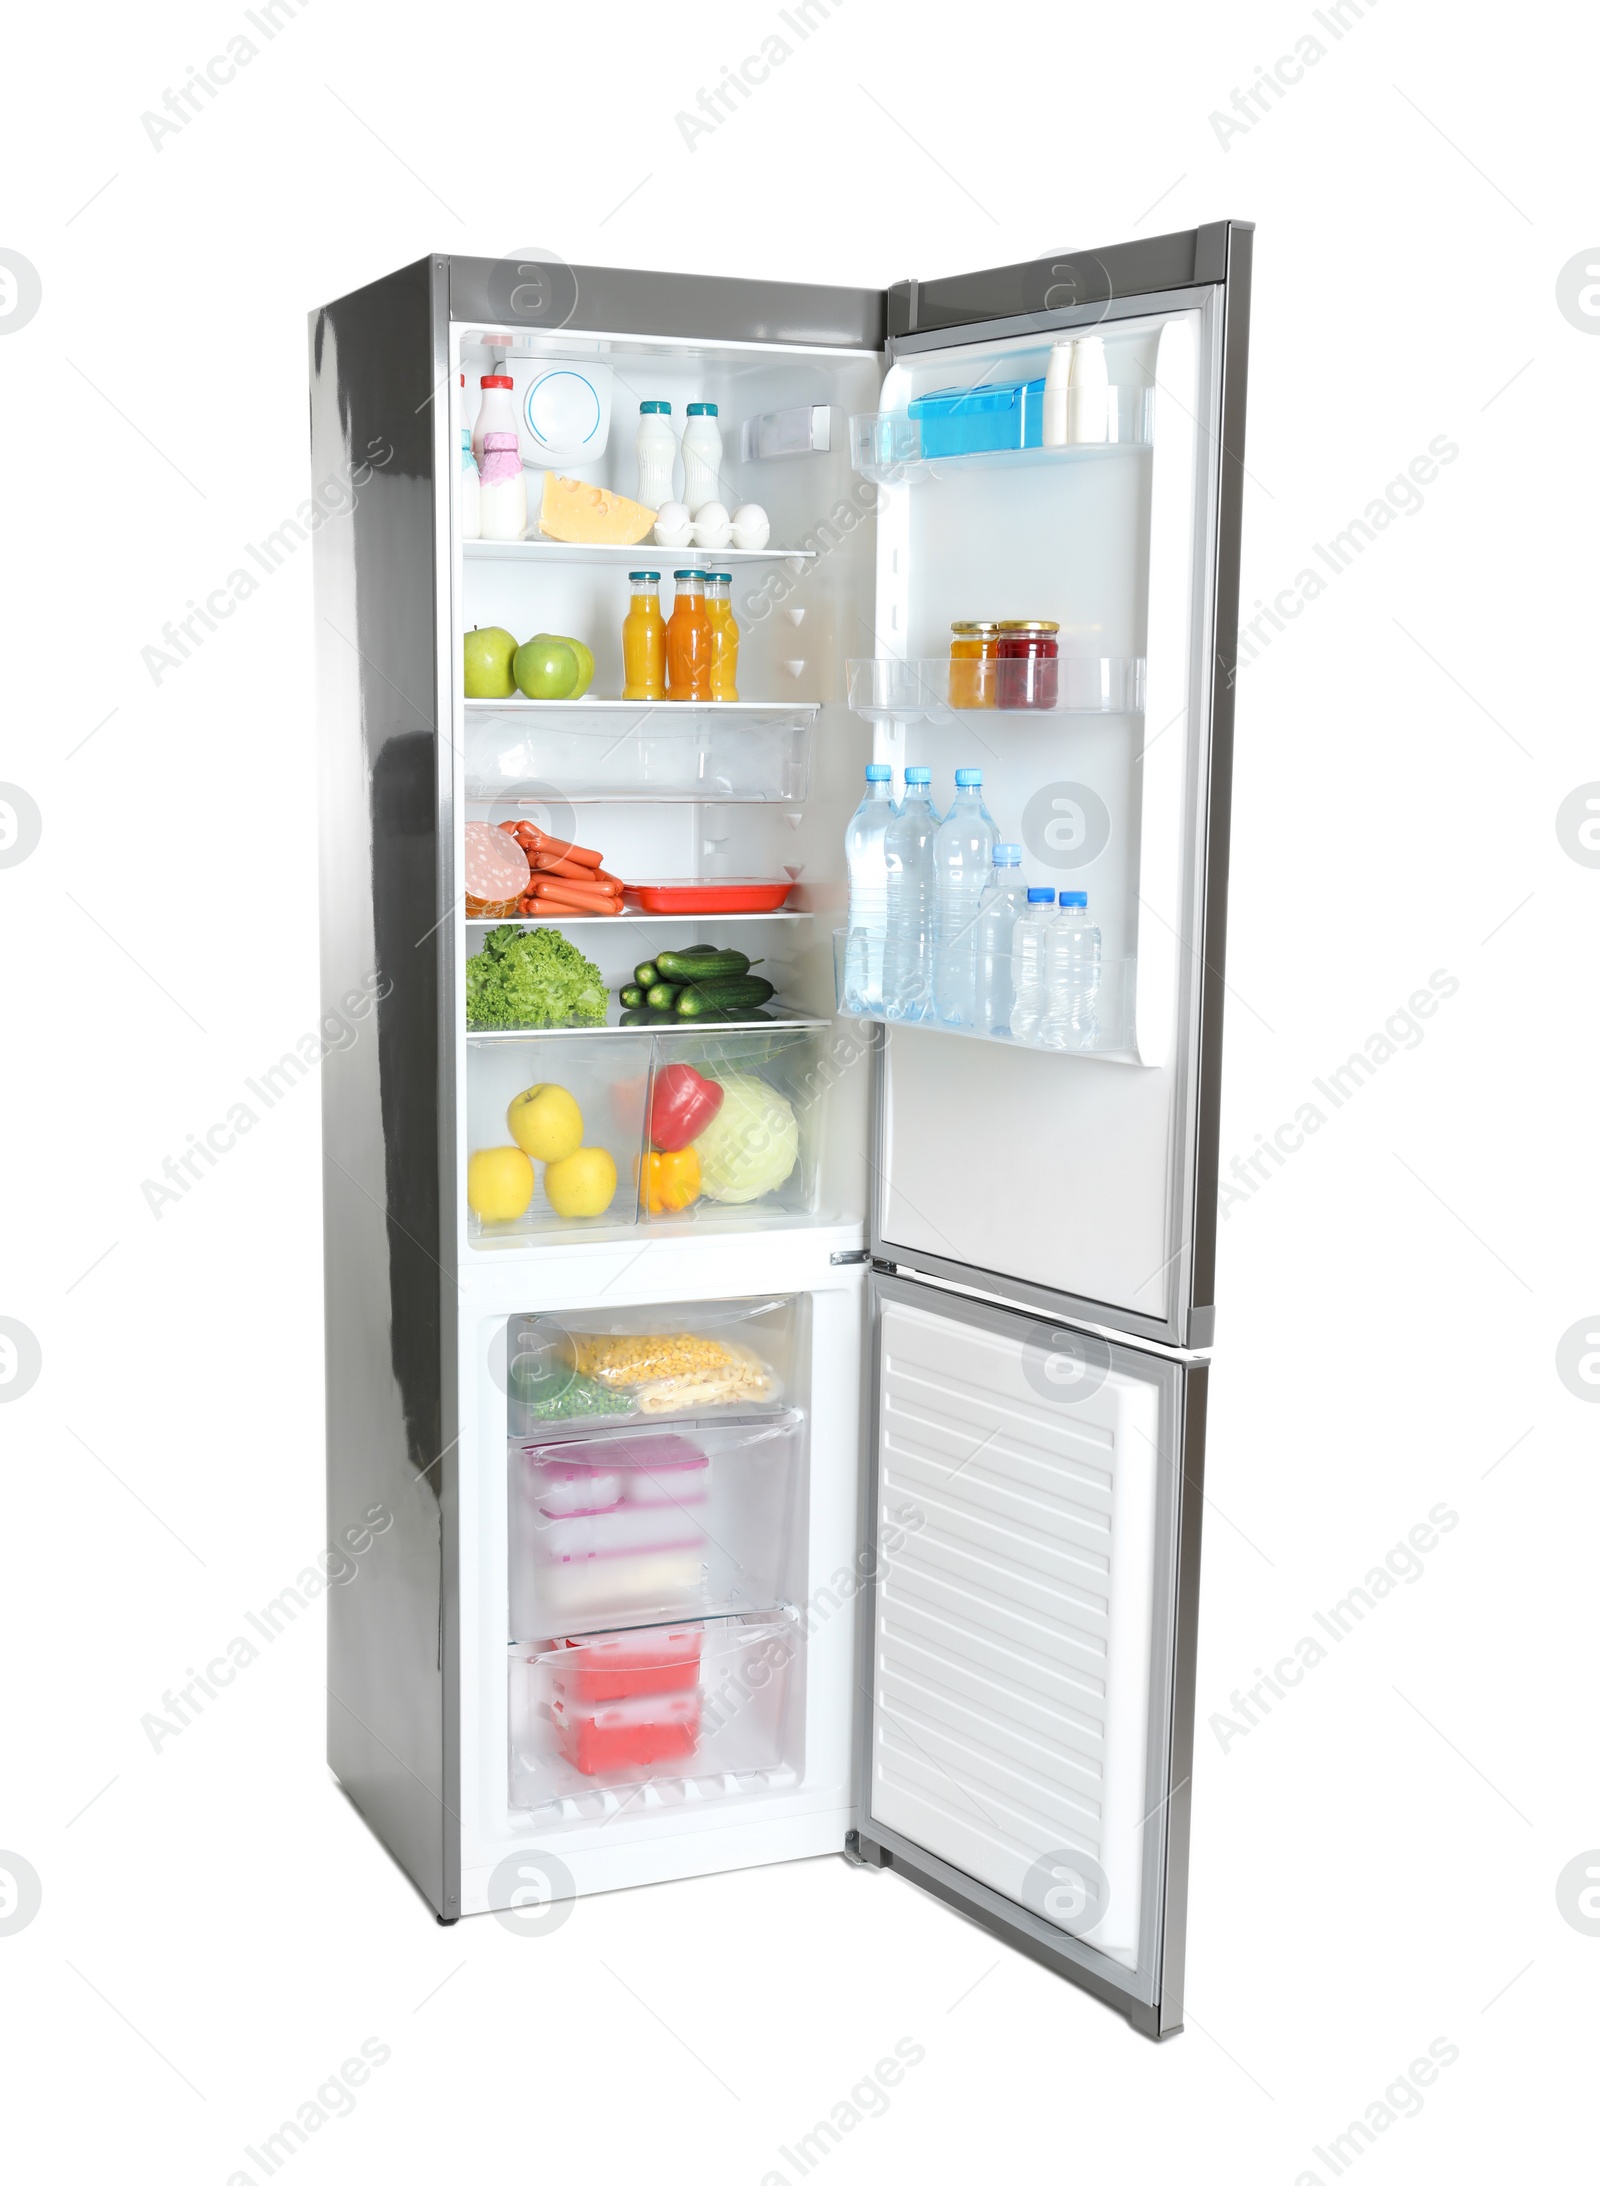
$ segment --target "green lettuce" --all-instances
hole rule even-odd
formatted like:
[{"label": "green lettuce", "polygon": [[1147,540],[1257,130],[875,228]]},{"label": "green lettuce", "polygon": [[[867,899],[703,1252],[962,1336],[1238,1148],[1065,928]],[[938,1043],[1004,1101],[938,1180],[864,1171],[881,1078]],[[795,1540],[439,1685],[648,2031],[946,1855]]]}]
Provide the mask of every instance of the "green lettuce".
[{"label": "green lettuce", "polygon": [[597,967],[553,926],[524,930],[509,925],[497,927],[486,936],[480,953],[466,964],[467,1023],[474,1028],[537,1026],[604,1025],[610,996]]}]

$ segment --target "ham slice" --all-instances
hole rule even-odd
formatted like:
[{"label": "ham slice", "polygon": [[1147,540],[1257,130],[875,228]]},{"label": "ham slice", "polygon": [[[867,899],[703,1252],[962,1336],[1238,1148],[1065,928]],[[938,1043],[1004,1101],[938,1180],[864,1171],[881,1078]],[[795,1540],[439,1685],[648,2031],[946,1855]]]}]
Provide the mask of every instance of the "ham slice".
[{"label": "ham slice", "polygon": [[514,838],[501,829],[483,822],[465,823],[465,891],[468,897],[486,904],[500,904],[517,900],[529,887],[530,871],[527,855]]}]

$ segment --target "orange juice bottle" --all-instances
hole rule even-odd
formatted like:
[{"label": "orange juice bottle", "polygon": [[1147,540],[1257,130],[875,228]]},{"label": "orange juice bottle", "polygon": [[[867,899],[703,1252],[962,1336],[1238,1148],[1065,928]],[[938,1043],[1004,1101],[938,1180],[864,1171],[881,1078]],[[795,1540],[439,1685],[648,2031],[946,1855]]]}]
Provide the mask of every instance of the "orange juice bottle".
[{"label": "orange juice bottle", "polygon": [[710,699],[714,633],[707,613],[703,575],[694,569],[674,572],[675,594],[673,611],[666,627],[666,689],[669,700],[704,702]]},{"label": "orange juice bottle", "polygon": [[659,596],[660,572],[640,571],[630,573],[631,601],[622,629],[624,672],[623,698],[633,700],[662,700],[665,695],[666,628],[661,614]]},{"label": "orange juice bottle", "polygon": [[706,610],[712,625],[714,641],[710,679],[710,694],[713,700],[732,701],[737,699],[736,679],[739,632],[731,606],[731,573],[708,573],[706,580],[707,589]]}]

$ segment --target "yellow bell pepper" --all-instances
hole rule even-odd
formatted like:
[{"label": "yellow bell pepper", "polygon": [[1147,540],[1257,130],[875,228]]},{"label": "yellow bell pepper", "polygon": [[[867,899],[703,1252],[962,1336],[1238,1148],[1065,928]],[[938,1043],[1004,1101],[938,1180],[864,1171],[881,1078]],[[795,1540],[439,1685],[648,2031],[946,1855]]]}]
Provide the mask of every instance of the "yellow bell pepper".
[{"label": "yellow bell pepper", "polygon": [[701,1194],[701,1175],[698,1155],[692,1145],[675,1151],[651,1151],[645,1157],[645,1194],[647,1214],[654,1215],[679,1212],[691,1205]]}]

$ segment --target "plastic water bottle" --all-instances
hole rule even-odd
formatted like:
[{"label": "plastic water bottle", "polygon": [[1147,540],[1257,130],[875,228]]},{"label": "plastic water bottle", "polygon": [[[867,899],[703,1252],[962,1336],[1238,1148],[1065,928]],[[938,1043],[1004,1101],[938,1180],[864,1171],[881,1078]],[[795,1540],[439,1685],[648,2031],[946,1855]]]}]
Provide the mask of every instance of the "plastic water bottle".
[{"label": "plastic water bottle", "polygon": [[1038,1035],[1038,1045],[1052,1050],[1083,1051],[1095,1046],[1098,1035],[1097,1003],[1101,979],[1101,931],[1089,921],[1085,891],[1061,891],[1059,915],[1047,930],[1044,953],[1045,1016]]},{"label": "plastic water bottle", "polygon": [[1048,886],[1027,888],[1027,909],[1017,920],[1013,930],[1011,970],[1012,998],[1009,1023],[1013,1039],[1031,1044],[1035,1039],[1046,1008],[1043,975],[1044,929],[1056,920],[1056,891]]},{"label": "plastic water bottle", "polygon": [[955,776],[957,795],[935,839],[937,935],[935,967],[935,999],[939,1021],[951,1025],[974,1025],[978,1017],[978,922],[983,892],[991,870],[998,829],[982,803],[982,770],[958,767]]},{"label": "plastic water bottle", "polygon": [[906,767],[904,797],[884,833],[887,907],[883,969],[884,1009],[889,1020],[908,1022],[930,1021],[934,1016],[933,961],[935,898],[933,849],[940,819],[931,802],[929,768]]},{"label": "plastic water bottle", "polygon": [[1021,877],[1022,846],[1000,842],[994,846],[992,870],[982,896],[978,924],[976,1013],[973,1022],[982,1032],[1008,1034],[1013,998],[1011,966],[1013,931],[1025,910],[1027,891]]},{"label": "plastic water bottle", "polygon": [[848,925],[845,953],[843,1008],[852,1013],[873,1016],[883,1015],[883,957],[888,908],[885,832],[895,814],[889,765],[874,763],[866,767],[866,791],[848,826],[845,846],[848,878]]}]

